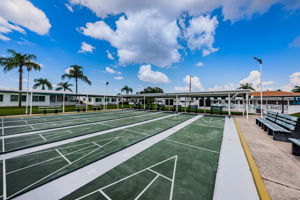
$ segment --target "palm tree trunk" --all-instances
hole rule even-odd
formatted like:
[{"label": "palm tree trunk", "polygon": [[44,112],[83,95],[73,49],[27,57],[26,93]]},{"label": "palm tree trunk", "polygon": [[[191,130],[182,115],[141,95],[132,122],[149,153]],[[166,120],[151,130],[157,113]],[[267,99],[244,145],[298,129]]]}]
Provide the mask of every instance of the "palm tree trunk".
[{"label": "palm tree trunk", "polygon": [[79,79],[75,78],[75,82],[76,92],[76,102],[78,99],[78,95],[77,97],[78,89],[78,80]]},{"label": "palm tree trunk", "polygon": [[[19,91],[21,91],[22,91],[22,75],[23,69],[22,71],[22,66],[19,66],[19,71],[18,69],[19,73]],[[22,93],[20,92],[19,95],[18,102],[18,106],[21,107],[22,105]]]}]

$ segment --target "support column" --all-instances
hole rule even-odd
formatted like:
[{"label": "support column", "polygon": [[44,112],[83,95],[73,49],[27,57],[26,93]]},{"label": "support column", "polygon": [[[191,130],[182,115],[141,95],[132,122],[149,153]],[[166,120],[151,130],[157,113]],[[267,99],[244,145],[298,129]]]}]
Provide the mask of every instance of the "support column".
[{"label": "support column", "polygon": [[176,95],[176,113],[178,113],[178,95]]},{"label": "support column", "polygon": [[32,106],[33,100],[32,102],[33,98],[33,92],[31,91],[30,104],[30,115],[32,115]]},{"label": "support column", "polygon": [[88,111],[88,105],[89,99],[87,94],[86,99],[87,97],[86,102],[86,111]]},{"label": "support column", "polygon": [[144,95],[144,109],[145,111],[146,109],[146,101],[145,100],[146,100]]},{"label": "support column", "polygon": [[63,106],[62,111],[64,114],[65,110],[65,94],[63,94]]},{"label": "support column", "polygon": [[231,104],[230,93],[228,93],[228,110],[229,108],[228,112],[229,118],[231,115]]},{"label": "support column", "polygon": [[248,121],[249,117],[248,114],[249,104],[249,97],[247,92],[246,94],[246,117]]},{"label": "support column", "polygon": [[123,96],[121,97],[122,103],[122,111],[124,108],[124,101]]},{"label": "support column", "polygon": [[117,109],[119,109],[119,97],[116,99],[117,103]]}]

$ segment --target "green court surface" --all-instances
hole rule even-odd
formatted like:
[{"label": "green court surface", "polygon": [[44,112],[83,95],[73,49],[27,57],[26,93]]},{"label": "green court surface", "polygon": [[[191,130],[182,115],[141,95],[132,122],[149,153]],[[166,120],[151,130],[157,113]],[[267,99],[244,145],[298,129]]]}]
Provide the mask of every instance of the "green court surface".
[{"label": "green court surface", "polygon": [[109,171],[88,184],[80,188],[64,198],[65,200],[72,199],[154,199],[176,199],[180,200],[185,199],[191,200],[212,199],[213,195],[216,173],[218,165],[219,153],[221,145],[224,125],[224,118],[214,117],[204,117],[187,126],[165,139],[125,162]]},{"label": "green court surface", "polygon": [[63,129],[59,130],[51,130],[40,133],[33,134],[5,139],[4,144],[4,148],[0,148],[5,152],[14,151],[39,145],[44,144],[75,137],[89,134],[105,130],[122,126],[126,125],[140,122],[157,118],[169,115],[171,115],[167,113],[151,113],[137,112],[132,113],[125,119],[123,115],[120,119],[120,115],[115,115],[112,121],[108,121],[100,122],[96,124],[85,124],[79,127],[67,127]]},{"label": "green court surface", "polygon": [[[11,198],[45,183],[82,167],[129,146],[168,129],[193,117],[193,115],[185,115],[183,114],[176,117],[171,117],[121,130],[112,132],[105,134],[96,136],[78,141],[32,153],[6,160],[6,177],[7,197]],[[109,125],[115,125],[112,121]],[[2,181],[0,187],[2,187]]]},{"label": "green court surface", "polygon": [[38,123],[38,124],[19,125],[15,127],[4,127],[2,134],[3,135],[19,134],[20,133],[36,131],[64,127],[77,125],[91,123],[118,118],[123,118],[135,115],[142,115],[149,114],[152,112],[135,111],[132,111],[128,112],[115,112],[117,113],[103,115],[99,114],[89,118],[82,118],[70,120],[62,120],[51,122]]},{"label": "green court surface", "polygon": [[2,124],[5,127],[11,126],[24,125],[41,123],[58,121],[63,120],[70,120],[87,118],[98,117],[96,116],[107,115],[116,114],[122,112],[122,113],[129,112],[133,112],[128,110],[129,111],[111,111],[93,112],[81,114],[69,114],[53,115],[49,116],[47,115],[43,116],[29,117],[23,118],[25,117],[11,118],[6,118],[2,119],[4,120]]}]

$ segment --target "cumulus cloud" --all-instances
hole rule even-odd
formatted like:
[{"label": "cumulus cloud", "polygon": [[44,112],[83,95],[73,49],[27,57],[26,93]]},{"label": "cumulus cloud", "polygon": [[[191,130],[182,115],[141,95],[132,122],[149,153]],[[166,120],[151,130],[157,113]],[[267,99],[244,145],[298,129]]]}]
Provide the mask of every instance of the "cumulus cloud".
[{"label": "cumulus cloud", "polygon": [[281,90],[290,91],[296,86],[299,86],[300,84],[300,72],[296,72],[292,73],[289,77],[289,83],[281,88],[283,89]]},{"label": "cumulus cloud", "polygon": [[113,78],[116,80],[121,80],[125,79],[121,76],[117,76]]},{"label": "cumulus cloud", "polygon": [[204,66],[204,63],[202,62],[198,62],[194,65],[197,67],[201,67]]},{"label": "cumulus cloud", "polygon": [[73,67],[70,67],[64,70],[65,72],[65,73],[69,74],[71,69],[73,69]]},{"label": "cumulus cloud", "polygon": [[73,13],[74,12],[72,6],[70,4],[66,3],[65,2],[65,7],[71,12]]},{"label": "cumulus cloud", "polygon": [[119,71],[117,71],[109,67],[106,67],[105,70],[105,72],[112,74],[121,74],[121,72]]},{"label": "cumulus cloud", "polygon": [[184,36],[186,38],[188,47],[192,50],[202,50],[202,56],[206,56],[218,50],[218,48],[213,48],[215,30],[218,24],[217,18],[215,17],[210,18],[210,16],[198,16],[200,17],[195,17],[190,20],[189,21],[189,26],[187,27],[185,31]]},{"label": "cumulus cloud", "polygon": [[211,88],[207,89],[210,91],[219,91],[230,90],[234,90],[238,88],[239,86],[238,84],[231,83],[221,86],[215,86]]},{"label": "cumulus cloud", "polygon": [[20,27],[24,27],[38,34],[43,35],[47,34],[51,26],[49,20],[43,11],[34,6],[32,3],[27,0],[0,0],[0,40],[10,40],[10,38],[5,35],[3,35],[15,31],[22,33],[25,33],[25,30]]},{"label": "cumulus cloud", "polygon": [[106,51],[107,55],[107,58],[111,60],[114,60],[114,58],[112,54],[111,54],[109,50]]},{"label": "cumulus cloud", "polygon": [[138,76],[139,80],[151,83],[159,84],[160,83],[166,83],[170,82],[168,76],[161,72],[157,71],[152,71],[151,66],[151,65],[147,64],[149,65],[143,65],[141,66],[137,76]]},{"label": "cumulus cloud", "polygon": [[300,36],[299,36],[295,38],[289,45],[289,47],[300,47]]},{"label": "cumulus cloud", "polygon": [[[253,71],[251,71],[247,77],[241,80],[239,84],[243,84],[250,83],[255,90],[259,90],[260,88],[260,72],[255,70]],[[262,83],[263,86],[267,86],[272,84],[275,82],[273,81],[266,81]],[[274,88],[270,87],[263,87],[264,90],[269,89],[267,90],[271,90]]]},{"label": "cumulus cloud", "polygon": [[81,49],[77,52],[81,53],[85,53],[88,52],[92,53],[95,48],[95,47],[92,46],[92,45],[85,43],[87,42],[82,42],[81,45]]},{"label": "cumulus cloud", "polygon": [[[204,88],[201,82],[199,77],[195,76],[193,76],[191,80],[191,88],[193,92],[199,91],[203,91],[204,89]],[[183,82],[187,85],[185,86],[178,86],[174,87],[174,90],[178,92],[189,92],[190,76],[188,75],[183,78]]]}]

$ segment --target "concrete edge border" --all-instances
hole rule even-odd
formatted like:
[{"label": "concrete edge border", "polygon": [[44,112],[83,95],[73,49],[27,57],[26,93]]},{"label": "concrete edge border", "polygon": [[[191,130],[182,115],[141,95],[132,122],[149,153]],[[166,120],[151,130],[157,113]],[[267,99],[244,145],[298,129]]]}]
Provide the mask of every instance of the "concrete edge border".
[{"label": "concrete edge border", "polygon": [[255,162],[248,145],[240,128],[237,121],[234,119],[235,124],[240,140],[241,143],[250,168],[255,185],[260,198],[260,199],[265,200],[271,200],[271,199],[267,190],[265,186],[260,173]]}]

